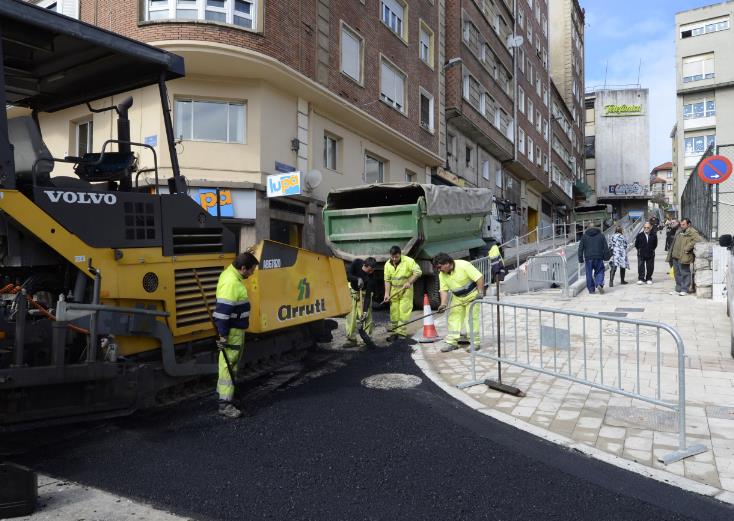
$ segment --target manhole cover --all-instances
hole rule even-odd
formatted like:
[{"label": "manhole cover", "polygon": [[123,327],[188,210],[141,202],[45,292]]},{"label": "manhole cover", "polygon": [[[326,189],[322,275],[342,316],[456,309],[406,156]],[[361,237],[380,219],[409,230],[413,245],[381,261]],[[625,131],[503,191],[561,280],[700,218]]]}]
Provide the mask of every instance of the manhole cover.
[{"label": "manhole cover", "polygon": [[678,432],[677,425],[678,418],[677,413],[672,412],[632,407],[609,406],[607,409],[604,421],[607,425],[622,427],[641,428],[665,432]]},{"label": "manhole cover", "polygon": [[368,388],[385,390],[394,389],[407,389],[415,387],[421,384],[422,378],[412,375],[397,373],[387,373],[385,374],[373,375],[362,380],[362,385]]},{"label": "manhole cover", "polygon": [[718,406],[706,406],[706,412],[708,417],[723,419],[734,420],[734,408],[730,407]]}]

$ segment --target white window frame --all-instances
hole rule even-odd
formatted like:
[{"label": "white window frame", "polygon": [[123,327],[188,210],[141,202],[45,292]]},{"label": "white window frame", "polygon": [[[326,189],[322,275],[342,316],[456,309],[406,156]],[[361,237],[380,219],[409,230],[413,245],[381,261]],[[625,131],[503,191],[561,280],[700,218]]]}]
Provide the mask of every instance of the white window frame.
[{"label": "white window frame", "polygon": [[[380,5],[380,19],[382,23],[403,40],[406,40],[405,36],[405,32],[407,28],[407,13],[408,9],[406,3],[400,0],[381,0]],[[397,12],[400,9],[400,13]]]},{"label": "white window frame", "polygon": [[[420,20],[419,27],[419,58],[432,69],[434,66],[434,33],[428,25],[422,20]],[[424,41],[424,34],[427,38],[427,47]]]},{"label": "white window frame", "polygon": [[535,119],[534,121],[535,113],[534,104],[532,100],[528,99],[527,102],[527,117],[528,121],[532,124],[534,124]]},{"label": "white window frame", "polygon": [[520,153],[525,154],[525,146],[526,136],[525,132],[522,128],[518,128],[518,142],[517,146],[519,154]]},{"label": "white window frame", "polygon": [[[407,110],[406,100],[407,96],[406,86],[407,80],[407,75],[381,54],[380,65],[380,99],[385,103],[401,113],[406,114]],[[385,68],[397,78],[402,78],[402,105],[398,100],[391,97],[397,95],[397,85],[395,91],[391,93],[383,92]]]},{"label": "white window frame", "polygon": [[486,159],[482,161],[482,178],[488,181],[490,180],[490,161]]},{"label": "white window frame", "polygon": [[682,76],[682,82],[687,83],[715,78],[715,57],[714,53],[706,53],[692,56],[684,57],[683,56],[681,73],[685,74],[686,65],[690,66],[701,63],[700,74],[695,74],[687,76]]},{"label": "white window frame", "polygon": [[534,142],[532,138],[528,136],[527,139],[527,156],[530,161],[530,162],[534,162],[535,146]]},{"label": "white window frame", "polygon": [[[339,143],[340,139],[326,132],[324,134],[324,145],[323,162],[324,168],[334,171],[338,171],[339,147]],[[329,161],[330,156],[329,152],[333,149],[333,163]]]},{"label": "white window frame", "polygon": [[525,114],[525,92],[523,88],[519,86],[518,87],[518,109],[521,113]]},{"label": "white window frame", "polygon": [[[178,103],[185,102],[192,102],[190,137],[182,138],[187,141],[210,142],[233,144],[247,144],[247,103],[243,101],[236,101],[218,100],[199,98],[174,98],[174,117],[178,119]],[[197,103],[203,103],[222,104],[227,105],[227,120],[225,124],[227,131],[227,140],[203,139],[194,137],[195,133],[194,131],[196,123],[194,120],[194,109],[193,105]],[[229,135],[230,131],[230,121],[231,113],[229,109],[230,106],[241,106],[243,114],[242,141],[237,141],[231,140]],[[178,129],[178,121],[174,120],[174,128]],[[179,135],[178,138],[184,135]]]},{"label": "white window frame", "polygon": [[[428,131],[432,133],[435,131],[435,114],[434,96],[425,89],[423,87],[419,87],[419,123],[421,127]],[[422,120],[422,100],[423,96],[429,100],[429,120],[426,126]]]},{"label": "white window frame", "polygon": [[[694,157],[701,156],[712,142],[715,146],[716,141],[716,134],[707,134],[705,135],[700,135],[696,136],[684,137],[683,143],[684,149],[684,157]],[[696,150],[696,140],[700,140],[702,140],[702,144],[703,148],[699,150]]]},{"label": "white window frame", "polygon": [[[196,11],[196,17],[192,19],[186,17],[182,20],[195,20],[200,22],[219,23],[224,23],[253,31],[257,30],[257,16],[260,0],[240,0],[243,2],[250,5],[250,12],[248,13],[236,9],[238,3],[234,0],[224,0],[224,7],[215,7],[207,5],[207,0],[169,0],[165,3],[161,2],[154,2],[161,5],[152,6],[151,3],[156,0],[144,0],[144,21],[173,20],[177,20],[177,6],[179,2],[185,2],[185,6],[191,6],[191,11]],[[210,20],[206,19],[206,12],[225,14],[225,22]],[[167,11],[168,14],[158,18],[151,18],[151,13],[164,13]],[[236,23],[236,17],[248,22],[248,24],[242,24]]]},{"label": "white window frame", "polygon": [[92,117],[87,119],[81,120],[74,123],[75,141],[74,153],[71,155],[80,157],[84,155],[80,153],[80,131],[81,127],[86,126],[87,128],[87,137],[85,145],[86,151],[85,153],[93,152],[93,138],[94,126]]},{"label": "white window frame", "polygon": [[[385,161],[377,156],[372,154],[368,152],[365,152],[364,161],[364,172],[363,179],[365,183],[383,183],[385,178]],[[367,180],[367,161],[371,159],[379,164],[378,173],[378,180]]]},{"label": "white window frame", "polygon": [[[711,33],[730,29],[730,24],[729,15],[719,17],[687,24],[681,25],[679,32],[679,37],[683,39],[691,37],[700,36]],[[691,35],[683,37],[683,32],[691,31]]]},{"label": "white window frame", "polygon": [[[363,85],[364,77],[363,77],[364,45],[364,40],[358,33],[345,23],[342,20],[340,31],[340,72],[350,79],[356,82],[360,85]],[[344,61],[344,50],[345,52],[344,39],[345,35],[351,38],[357,42],[359,46],[358,55],[358,78],[356,78],[351,74],[345,70]]]},{"label": "white window frame", "polygon": [[[684,120],[693,119],[697,119],[709,117],[716,115],[716,103],[714,98],[706,97],[683,105],[683,116]],[[694,106],[700,104],[704,107],[701,113],[694,111]],[[686,114],[686,107],[690,107],[689,113]],[[713,103],[713,109],[709,109],[709,104]]]}]

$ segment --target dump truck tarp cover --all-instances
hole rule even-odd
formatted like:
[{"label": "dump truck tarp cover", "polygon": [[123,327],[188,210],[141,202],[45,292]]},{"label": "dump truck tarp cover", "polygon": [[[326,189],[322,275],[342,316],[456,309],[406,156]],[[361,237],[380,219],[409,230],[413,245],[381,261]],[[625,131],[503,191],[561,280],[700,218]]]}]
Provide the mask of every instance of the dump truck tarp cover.
[{"label": "dump truck tarp cover", "polygon": [[157,83],[162,73],[166,80],[182,77],[184,73],[184,61],[179,56],[48,10],[17,0],[0,0],[0,27],[6,100],[9,104],[28,107],[39,111],[50,112]]},{"label": "dump truck tarp cover", "polygon": [[490,212],[493,199],[492,191],[484,188],[467,188],[411,183],[385,183],[359,186],[332,190],[327,197],[327,209],[343,209],[364,208],[416,203],[419,197],[425,196],[427,215],[437,216],[462,214],[473,215],[484,215]]}]

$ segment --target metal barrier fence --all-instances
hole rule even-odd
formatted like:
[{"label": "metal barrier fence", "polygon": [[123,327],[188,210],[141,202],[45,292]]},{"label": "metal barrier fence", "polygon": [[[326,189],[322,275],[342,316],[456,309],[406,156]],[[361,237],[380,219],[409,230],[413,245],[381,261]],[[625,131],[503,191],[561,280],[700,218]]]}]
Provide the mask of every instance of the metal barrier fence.
[{"label": "metal barrier fence", "polygon": [[564,296],[569,297],[569,280],[566,256],[556,253],[549,253],[542,255],[532,256],[527,259],[526,272],[527,291],[530,292],[530,282],[536,282],[547,283],[551,285],[555,284],[560,286]]},{"label": "metal barrier fence", "polygon": [[[665,465],[707,451],[704,445],[686,446],[685,351],[683,340],[677,331],[668,325],[655,322],[529,305],[485,298],[470,304],[469,316],[473,316],[476,306],[480,306],[480,345],[475,345],[474,322],[469,320],[470,358],[471,381],[458,385],[462,389],[488,382],[477,377],[477,357],[497,362],[501,380],[501,364],[503,363],[647,402],[677,412],[678,434],[678,450],[659,458]],[[666,367],[674,366],[679,389],[677,393],[662,386],[663,371],[674,373]]]}]

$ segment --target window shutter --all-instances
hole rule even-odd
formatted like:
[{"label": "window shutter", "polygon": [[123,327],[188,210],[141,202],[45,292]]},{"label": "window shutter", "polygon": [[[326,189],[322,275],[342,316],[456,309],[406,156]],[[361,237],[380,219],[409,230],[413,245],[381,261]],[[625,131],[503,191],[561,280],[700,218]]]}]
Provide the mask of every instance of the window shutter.
[{"label": "window shutter", "polygon": [[79,20],[79,0],[59,0],[60,12],[65,15]]},{"label": "window shutter", "polygon": [[349,76],[358,81],[361,81],[360,66],[360,41],[356,38],[347,30],[343,28],[341,41],[342,47],[342,71]]}]

